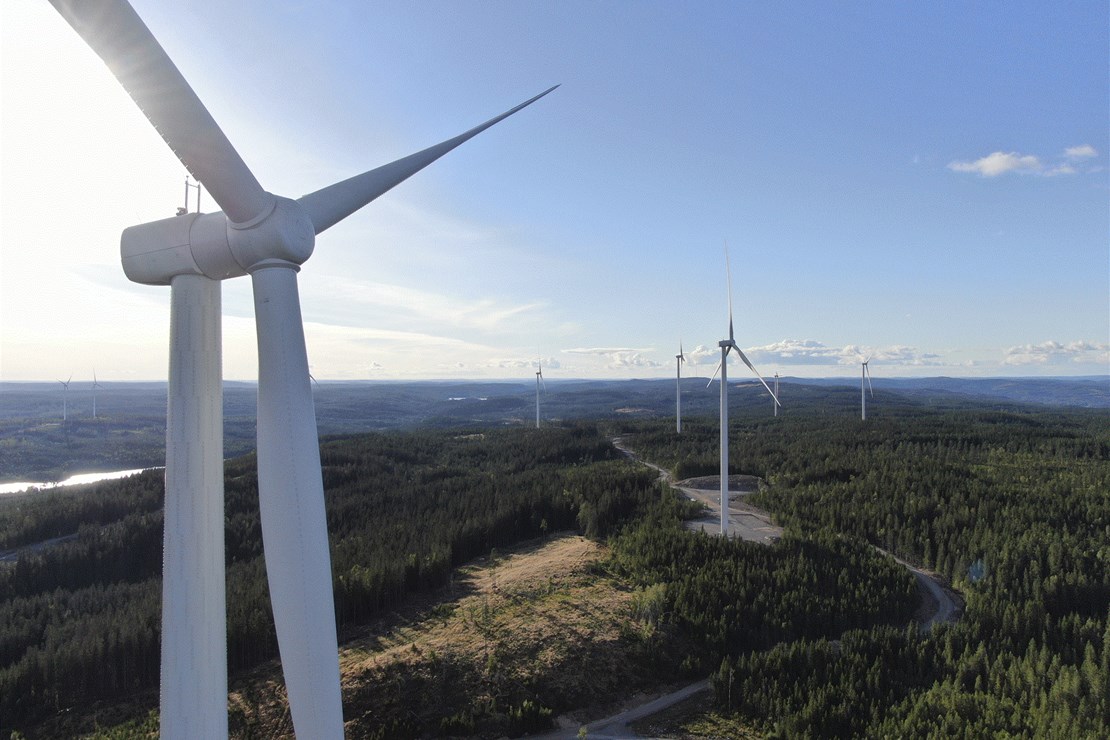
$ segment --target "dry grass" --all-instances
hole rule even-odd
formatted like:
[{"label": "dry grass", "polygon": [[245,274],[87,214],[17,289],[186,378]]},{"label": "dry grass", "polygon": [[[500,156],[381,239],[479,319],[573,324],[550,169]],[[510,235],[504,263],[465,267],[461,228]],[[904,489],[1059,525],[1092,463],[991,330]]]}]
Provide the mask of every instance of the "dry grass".
[{"label": "dry grass", "polygon": [[[363,631],[341,648],[340,662],[348,737],[364,737],[438,733],[445,717],[455,717],[457,733],[496,737],[512,730],[505,714],[528,699],[557,712],[573,708],[586,712],[605,706],[647,683],[653,672],[649,666],[659,655],[662,639],[650,624],[631,619],[634,592],[606,575],[597,567],[607,553],[603,546],[572,534],[522,546],[490,561],[489,557],[456,570],[452,588],[425,602]],[[286,737],[292,734],[277,666],[272,665],[239,682],[232,695],[234,736],[242,737]]]}]

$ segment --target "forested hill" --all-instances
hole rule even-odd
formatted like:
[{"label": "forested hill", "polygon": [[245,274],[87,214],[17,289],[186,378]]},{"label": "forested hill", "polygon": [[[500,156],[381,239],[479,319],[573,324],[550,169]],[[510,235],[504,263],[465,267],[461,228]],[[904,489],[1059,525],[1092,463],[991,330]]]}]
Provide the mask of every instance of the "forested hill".
[{"label": "forested hill", "polygon": [[[106,384],[97,393],[97,417],[92,417],[92,393],[74,382],[66,396],[67,420],[62,424],[62,392],[58,384],[0,383],[0,482],[58,480],[77,473],[150,467],[164,464],[165,384]],[[320,433],[325,436],[391,429],[448,428],[462,425],[492,427],[527,425],[535,421],[535,381],[518,382],[323,382],[312,387]],[[875,378],[875,397],[868,400],[868,415],[876,419],[914,409],[972,409],[985,405],[997,409],[1060,407],[1110,408],[1110,378],[1062,379],[891,379]],[[545,423],[582,419],[664,418],[674,415],[674,380],[564,381],[552,376],[542,400],[541,416]],[[859,381],[851,378],[820,380],[781,378],[780,387],[784,414],[815,411],[848,419],[859,417]],[[225,457],[233,457],[253,451],[255,442],[255,385],[227,381],[224,393]],[[686,415],[716,415],[720,385],[706,386],[706,378],[688,377],[683,379],[683,408]],[[735,413],[771,414],[770,398],[754,379],[734,377],[729,401]]]}]

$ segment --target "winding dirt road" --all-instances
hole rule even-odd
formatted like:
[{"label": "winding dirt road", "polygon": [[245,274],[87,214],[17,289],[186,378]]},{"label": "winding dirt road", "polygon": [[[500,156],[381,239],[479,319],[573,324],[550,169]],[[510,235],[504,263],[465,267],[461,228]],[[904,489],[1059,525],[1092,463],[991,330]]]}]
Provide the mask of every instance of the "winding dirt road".
[{"label": "winding dirt road", "polygon": [[[599,740],[606,739],[639,738],[628,726],[633,722],[661,711],[711,687],[706,679],[631,707],[611,716],[590,722],[585,727],[588,737]],[[772,523],[767,513],[752,506],[741,498],[757,491],[758,480],[754,476],[730,476],[729,491],[741,494],[734,500],[730,494],[729,517],[730,534],[747,540],[769,544],[782,535],[782,529]],[[876,547],[879,552],[890,556],[913,573],[922,592],[923,604],[915,618],[923,629],[930,629],[936,624],[956,621],[962,611],[962,599],[948,588],[936,575],[908,563]],[[720,534],[720,510],[719,477],[709,477],[676,482],[665,469],[637,457],[618,437],[612,440],[615,447],[628,457],[657,470],[661,480],[708,507],[710,514],[687,525],[712,533]],[[538,737],[546,740],[561,740],[579,737],[578,728],[565,720],[561,729]]]}]

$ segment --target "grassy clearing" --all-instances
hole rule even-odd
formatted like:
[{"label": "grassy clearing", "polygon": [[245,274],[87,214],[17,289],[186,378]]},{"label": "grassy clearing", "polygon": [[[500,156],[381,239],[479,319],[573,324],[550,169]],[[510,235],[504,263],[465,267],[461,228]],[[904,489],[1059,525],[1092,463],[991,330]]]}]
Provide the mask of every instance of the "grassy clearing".
[{"label": "grassy clearing", "polygon": [[[397,613],[354,636],[340,650],[347,735],[353,737],[402,737],[440,734],[485,737],[519,734],[547,726],[555,714],[575,707],[582,719],[646,684],[666,646],[646,615],[639,618],[644,596],[611,576],[603,569],[606,547],[578,536],[562,535],[487,557],[457,570],[451,587],[404,613]],[[293,733],[275,664],[235,683],[231,698],[234,737],[289,737]]]}]

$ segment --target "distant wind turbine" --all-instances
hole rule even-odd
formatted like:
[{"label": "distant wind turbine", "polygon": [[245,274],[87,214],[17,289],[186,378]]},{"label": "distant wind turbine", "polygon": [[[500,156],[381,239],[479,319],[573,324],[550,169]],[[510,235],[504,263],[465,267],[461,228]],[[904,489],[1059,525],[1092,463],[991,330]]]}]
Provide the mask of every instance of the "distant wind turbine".
[{"label": "distant wind turbine", "polygon": [[681,340],[680,343],[680,350],[679,354],[675,356],[676,360],[676,432],[680,434],[682,430],[681,409],[681,364],[686,361],[684,355]]},{"label": "distant wind turbine", "polygon": [[127,228],[120,239],[124,273],[135,283],[170,286],[170,337],[167,417],[160,723],[162,738],[228,737],[225,582],[221,344],[221,281],[250,275],[254,294],[259,363],[257,417],[258,490],[266,570],[293,728],[297,737],[327,740],[344,736],[331,566],[316,425],[296,274],[314,250],[316,237],[458,146],[548,93],[551,89],[449,140],[293,200],[265,190],[170,58],[126,0],[51,0],[52,5],[105,63],[184,166],[222,210],[211,214],[191,213]]},{"label": "distant wind turbine", "polygon": [[729,337],[725,340],[721,340],[717,343],[721,349],[721,361],[706,387],[710,386],[719,370],[721,377],[720,424],[720,451],[721,529],[722,536],[728,536],[728,495],[729,477],[728,446],[728,405],[727,354],[734,349],[741,359],[752,371],[772,396],[778,406],[778,398],[736,343],[734,337],[731,286],[731,275],[727,247],[725,251],[728,292],[729,326]]},{"label": "distant wind turbine", "polygon": [[540,398],[541,384],[545,393],[546,391],[546,385],[543,379],[542,372],[542,361],[538,359],[537,363],[536,380],[536,429],[540,429]]},{"label": "distant wind turbine", "polygon": [[94,368],[93,374],[94,378],[92,386],[93,398],[93,402],[92,417],[95,419],[97,415],[97,403],[96,405],[97,394],[96,392],[98,388],[104,387],[98,383],[96,376],[95,370]]},{"label": "distant wind turbine", "polygon": [[58,380],[63,386],[63,422],[67,421],[67,400],[69,384],[72,379],[72,375],[70,378],[65,381]]},{"label": "distant wind turbine", "polygon": [[[866,409],[867,391],[870,390],[872,398],[874,396],[871,384],[871,376],[869,368],[869,362],[873,354],[861,363],[861,420],[866,420]],[[866,389],[864,384],[866,381]]]}]

